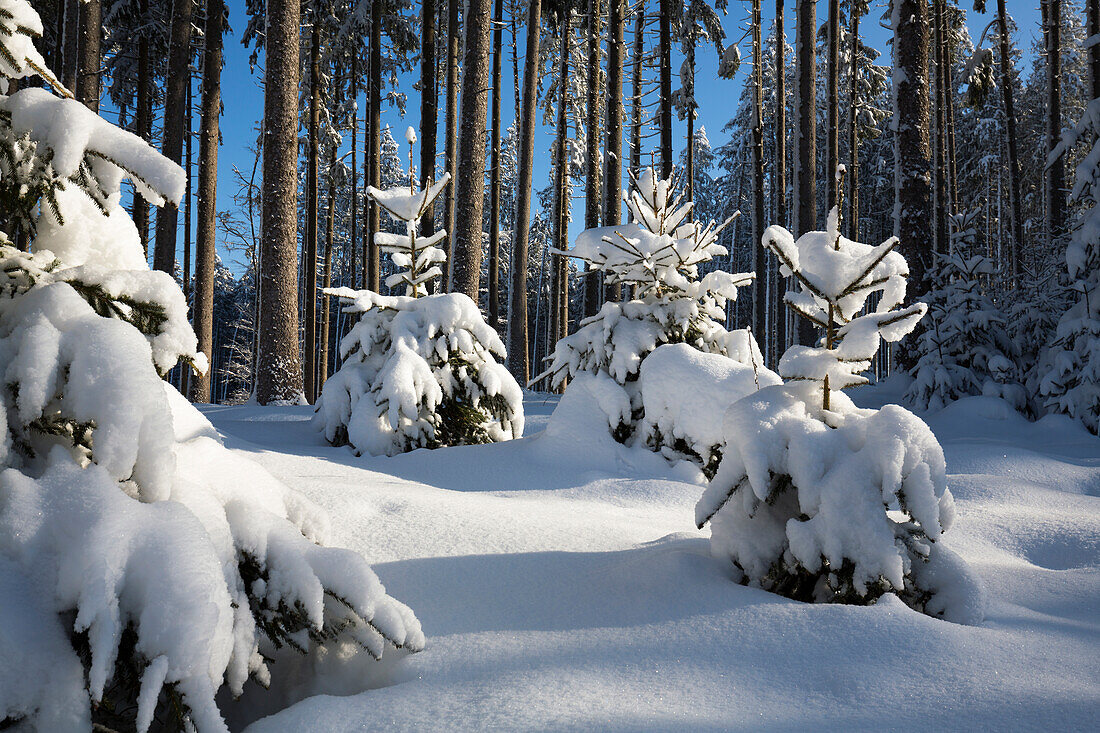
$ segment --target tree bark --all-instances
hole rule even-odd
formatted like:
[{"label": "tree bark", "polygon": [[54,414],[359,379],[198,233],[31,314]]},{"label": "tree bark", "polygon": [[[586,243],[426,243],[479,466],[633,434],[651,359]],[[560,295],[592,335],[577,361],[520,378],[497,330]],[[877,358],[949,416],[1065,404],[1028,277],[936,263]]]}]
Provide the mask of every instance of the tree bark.
[{"label": "tree bark", "polygon": [[[167,79],[165,85],[164,116],[161,154],[177,164],[181,163],[184,132],[184,115],[187,111],[186,91],[190,83],[189,63],[190,59],[190,35],[192,12],[192,0],[174,0],[173,5]],[[154,268],[174,276],[178,207],[168,201],[158,212],[154,253]],[[296,99],[291,108],[297,109]]]},{"label": "tree bark", "polygon": [[[323,288],[327,289],[332,287],[332,267],[336,190],[333,173],[336,166],[336,146],[331,146],[328,163],[328,194],[325,239],[323,262]],[[329,297],[321,295],[321,327],[319,365],[317,377],[317,392],[319,395],[329,374],[330,308]]]},{"label": "tree bark", "polygon": [[671,0],[660,0],[659,42],[660,68],[660,111],[661,178],[667,178],[671,175],[673,164],[671,81],[671,33],[670,22],[672,13]]},{"label": "tree bark", "polygon": [[765,212],[764,191],[762,76],[762,51],[761,0],[752,0],[751,32],[752,36],[752,92],[753,108],[751,136],[753,188],[753,232],[752,237],[755,265],[753,329],[757,339],[762,341],[762,346],[767,349],[766,318],[767,305],[766,294],[767,270],[766,253],[762,244]]},{"label": "tree bark", "polygon": [[[787,174],[786,145],[785,35],[784,24],[784,0],[776,0],[775,5],[776,51],[775,67],[776,71],[775,88],[776,92],[775,127],[775,154],[774,169],[775,211],[776,223],[781,226],[788,227],[786,202]],[[787,279],[777,275],[775,293],[776,353],[781,356],[787,345],[787,320],[784,303]]]},{"label": "tree bark", "polygon": [[80,17],[81,13],[81,5],[80,0],[59,0],[65,3],[64,40],[63,64],[60,70],[62,83],[65,87],[75,93],[77,81],[77,72],[79,65],[79,39],[81,31]]},{"label": "tree bark", "polygon": [[536,96],[541,18],[541,0],[530,0],[528,12],[522,107],[519,135],[519,157],[511,275],[508,340],[508,368],[521,385],[526,385],[530,377],[527,306],[528,248],[531,206],[537,100]]},{"label": "tree bark", "polygon": [[[381,42],[382,6],[381,2],[374,2],[372,6],[370,48],[370,95],[369,102],[370,136],[367,142],[369,147],[370,175],[369,184],[377,188],[381,188],[381,151],[380,147],[381,133],[380,108],[382,79],[381,62]],[[368,289],[381,293],[381,267],[380,252],[374,238],[381,228],[381,213],[379,205],[372,198],[368,204],[368,224],[366,244],[369,250],[368,269]]]},{"label": "tree bark", "polygon": [[[450,273],[453,267],[453,245],[455,234],[455,214],[456,192],[458,182],[457,159],[458,127],[459,53],[460,49],[459,26],[459,5],[462,0],[448,0],[448,44],[445,123],[445,169],[451,173],[451,180],[444,193],[444,227],[448,234],[440,246],[448,256],[444,289],[452,289]],[[486,0],[478,0],[481,4]]]},{"label": "tree bark", "polygon": [[[642,69],[644,53],[644,28],[645,16],[643,0],[635,12],[635,22],[633,42],[632,73],[632,103],[631,128],[630,173],[634,178],[640,174],[641,153],[642,109]],[[615,197],[619,196],[621,192],[615,191]]]},{"label": "tree bark", "polygon": [[826,167],[825,171],[826,189],[826,207],[830,209],[838,204],[838,194],[836,172],[839,161],[839,17],[839,0],[828,0],[828,41],[827,82]]},{"label": "tree bark", "polygon": [[[797,121],[794,131],[793,149],[794,163],[793,223],[796,236],[814,230],[816,226],[816,76],[815,42],[816,28],[816,0],[797,0],[796,11],[796,111]],[[815,338],[814,329],[805,319],[798,318],[798,343],[805,345],[812,344]]]},{"label": "tree bark", "polygon": [[[351,154],[350,161],[351,191],[350,214],[350,253],[349,263],[351,269],[349,286],[354,287],[357,282],[363,290],[366,286],[365,280],[366,264],[368,255],[365,243],[361,251],[359,247],[359,220],[358,215],[359,185],[357,153],[358,149],[358,94],[359,90],[358,63],[358,55],[353,53],[351,59],[349,86],[349,96],[353,103],[351,110]],[[362,265],[359,280],[356,276],[356,260],[361,260]]]},{"label": "tree bark", "polygon": [[295,0],[267,0],[264,131],[262,197],[261,271],[258,314],[259,324],[256,388],[256,401],[262,405],[299,399],[303,390],[298,340],[297,233],[297,157],[299,54],[299,3]]},{"label": "tree bark", "polygon": [[946,135],[944,94],[945,90],[941,51],[943,43],[943,0],[932,0],[932,45],[934,61],[934,94],[933,101],[934,121],[932,141],[933,145],[933,251],[939,254],[947,254],[949,247],[949,242],[947,230],[946,193]]},{"label": "tree bark", "polygon": [[[588,35],[587,93],[586,182],[585,229],[600,226],[602,188],[599,161],[600,127],[601,123],[599,89],[601,22],[601,0],[588,0],[588,15],[587,19]],[[601,297],[600,277],[594,272],[588,272],[584,278],[584,317],[593,315],[599,310]],[[614,31],[609,20],[609,60],[614,40],[613,35]],[[611,75],[613,62],[609,61],[608,94],[612,93]],[[609,16],[615,15],[617,11],[609,8]],[[617,5],[620,0],[610,0],[612,5]]]},{"label": "tree bark", "polygon": [[1008,150],[1012,240],[1009,250],[1009,268],[1011,280],[1015,284],[1019,275],[1019,251],[1023,244],[1022,227],[1021,177],[1017,142],[1012,73],[1012,63],[1005,0],[998,0],[998,20],[1000,32],[1000,69],[1002,96],[1006,120],[1006,145]]},{"label": "tree bark", "polygon": [[[1090,98],[1100,98],[1100,44],[1093,44],[1088,51],[1088,61],[1090,88]],[[1100,35],[1100,0],[1086,0],[1086,36],[1090,38]]]},{"label": "tree bark", "polygon": [[[1047,105],[1046,153],[1048,157],[1060,140],[1062,130],[1061,115],[1061,0],[1045,0],[1047,34],[1046,35]],[[1065,222],[1066,195],[1065,188],[1065,159],[1060,156],[1046,168],[1047,222],[1048,246],[1055,247],[1056,239],[1063,233]]]},{"label": "tree bark", "polygon": [[465,53],[463,69],[458,161],[459,176],[455,190],[455,230],[452,257],[452,291],[464,293],[477,303],[479,299],[480,270],[482,249],[481,243],[485,162],[485,130],[489,68],[490,22],[491,0],[469,0],[465,22]]},{"label": "tree bark", "polygon": [[[135,121],[135,133],[148,143],[151,139],[152,115],[152,74],[150,68],[150,58],[148,34],[143,32],[139,34],[138,47],[137,84],[137,97]],[[133,201],[132,216],[135,222],[146,258],[148,257],[149,241],[149,203],[139,194],[135,194]],[[141,0],[139,6],[142,23],[147,22],[148,0]],[[59,5],[63,6],[65,0],[58,0]]]},{"label": "tree bark", "polygon": [[895,168],[895,214],[894,233],[900,240],[899,248],[906,258],[910,272],[910,292],[918,297],[930,291],[927,274],[931,259],[927,233],[928,222],[933,218],[930,184],[929,115],[929,91],[928,76],[930,19],[926,0],[899,0],[894,15],[895,80],[901,78],[893,87],[896,132],[894,146]]},{"label": "tree bark", "polygon": [[[694,127],[695,107],[688,103],[686,115],[687,129],[686,165],[685,169],[686,187],[686,200],[694,202]],[[694,44],[690,44],[688,51],[686,62],[690,67],[692,75],[694,78],[695,64],[695,51]]]},{"label": "tree bark", "polygon": [[488,285],[488,306],[489,320],[494,329],[500,329],[499,314],[499,289],[500,211],[501,178],[500,163],[501,133],[500,107],[501,101],[501,85],[503,6],[502,0],[495,0],[494,17],[494,24],[492,32],[492,63],[491,134],[489,244]]},{"label": "tree bark", "polygon": [[[200,130],[197,245],[195,280],[194,315],[193,321],[200,351],[213,358],[213,337],[216,225],[216,198],[219,136],[219,119],[221,110],[220,80],[222,65],[223,24],[223,6],[221,0],[207,0],[207,14],[204,30],[204,49]],[[191,398],[192,402],[211,402],[211,376],[209,372],[192,377]]]},{"label": "tree bark", "polygon": [[857,7],[850,10],[850,31],[851,57],[849,87],[848,114],[849,156],[847,180],[849,185],[847,221],[849,236],[853,241],[859,241],[859,139],[857,127],[858,84],[860,69],[860,33],[859,29],[860,15]]},{"label": "tree bark", "polygon": [[318,197],[319,137],[321,92],[320,69],[320,18],[315,14],[311,23],[309,67],[310,71],[307,133],[306,210],[306,229],[304,234],[303,255],[305,307],[304,312],[305,323],[304,386],[306,399],[311,405],[316,401],[317,393],[316,375],[317,371],[317,291]]},{"label": "tree bark", "polygon": [[[421,188],[426,190],[434,179],[436,150],[438,97],[436,73],[436,20],[437,10],[435,0],[423,0],[421,63],[421,72],[420,179]],[[433,203],[427,209],[420,223],[419,230],[429,236],[435,231],[435,207]]]},{"label": "tree bark", "polygon": [[81,27],[79,71],[75,93],[76,99],[83,103],[93,111],[98,113],[101,87],[100,74],[102,63],[101,43],[102,25],[102,11],[101,0],[87,0],[81,3],[80,18]]},{"label": "tree bark", "polygon": [[[554,147],[554,185],[552,241],[554,250],[564,250],[567,227],[568,205],[565,201],[569,161],[565,151],[568,121],[567,116],[570,40],[571,33],[568,10],[561,13],[559,32],[560,36],[558,85],[559,91],[555,142]],[[560,255],[551,253],[551,282],[550,327],[548,331],[547,354],[563,335],[560,315],[562,307],[562,270],[560,263],[564,258]]]}]

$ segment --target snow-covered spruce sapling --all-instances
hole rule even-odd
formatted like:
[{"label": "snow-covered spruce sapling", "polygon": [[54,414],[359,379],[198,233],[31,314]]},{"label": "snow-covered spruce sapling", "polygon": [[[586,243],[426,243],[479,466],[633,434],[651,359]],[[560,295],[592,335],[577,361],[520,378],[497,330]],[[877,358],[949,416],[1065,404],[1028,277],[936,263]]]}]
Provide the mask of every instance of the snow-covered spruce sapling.
[{"label": "snow-covered spruce sapling", "polygon": [[[915,609],[954,620],[973,621],[981,617],[980,605],[967,596],[964,565],[937,542],[953,520],[954,504],[947,487],[944,454],[931,430],[916,416],[895,404],[876,410],[858,409],[840,389],[866,381],[858,372],[867,369],[881,339],[896,340],[912,329],[924,312],[923,303],[901,308],[908,269],[893,239],[874,247],[840,237],[837,210],[831,210],[827,232],[809,232],[796,240],[782,227],[768,227],[763,243],[781,259],[783,275],[793,275],[801,287],[787,293],[787,305],[824,332],[818,346],[792,346],[779,362],[786,384],[764,388],[736,402],[725,414],[723,455],[717,473],[695,508],[697,525],[712,524],[712,554],[732,562],[741,581],[799,600],[867,604],[892,591]],[[877,308],[864,313],[866,301],[874,292],[881,295]]]},{"label": "snow-covered spruce sapling", "polygon": [[[608,284],[622,284],[624,291],[633,290],[632,300],[605,303],[597,314],[581,322],[576,332],[558,341],[547,369],[532,380],[532,385],[545,379],[554,387],[585,372],[602,383],[603,403],[614,436],[623,443],[632,438],[645,417],[638,381],[644,359],[660,345],[683,343],[704,352],[722,355],[753,371],[765,370],[757,342],[748,330],[727,331],[722,325],[726,301],[736,299],[738,288],[751,282],[753,274],[713,271],[699,279],[698,265],[728,253],[718,242],[718,236],[734,217],[720,224],[703,224],[691,219],[692,204],[673,194],[672,177],[661,179],[648,167],[622,195],[632,219],[630,224],[585,230],[567,255],[584,260],[592,272],[602,271]],[[650,431],[647,440],[654,448],[666,441],[657,431]]]},{"label": "snow-covered spruce sapling", "polygon": [[324,292],[340,298],[346,312],[358,314],[359,319],[341,343],[342,366],[325,384],[318,402],[315,423],[333,445],[351,444],[358,452],[374,455],[391,455],[416,449],[492,442],[521,437],[523,428],[522,390],[501,362],[505,356],[504,346],[495,330],[486,323],[475,302],[463,293],[426,295],[427,283],[440,276],[445,253],[434,245],[447,235],[443,230],[418,241],[417,222],[449,180],[449,175],[421,192],[413,184],[410,164],[410,186],[382,191],[370,187],[369,193],[397,221],[406,225],[406,235],[376,233],[376,243],[389,251],[399,271],[387,279],[388,286],[405,285],[405,295],[386,296],[369,290],[333,289]]},{"label": "snow-covered spruce sapling", "polygon": [[24,0],[0,0],[0,73],[11,79],[38,74],[58,92],[30,87],[0,98],[0,301],[0,426],[0,627],[16,633],[0,634],[0,727],[82,732],[93,728],[226,730],[218,701],[241,695],[249,678],[266,687],[280,648],[316,652],[319,646],[360,647],[378,657],[386,646],[417,650],[424,642],[419,625],[409,609],[389,597],[364,559],[355,553],[325,547],[326,515],[253,464],[225,449],[210,424],[160,377],[182,359],[204,368],[179,287],[166,273],[149,271],[136,229],[119,204],[123,177],[153,204],[182,198],[185,173],[138,138],[109,124],[71,97],[45,68],[30,39],[42,32],[39,17]]}]

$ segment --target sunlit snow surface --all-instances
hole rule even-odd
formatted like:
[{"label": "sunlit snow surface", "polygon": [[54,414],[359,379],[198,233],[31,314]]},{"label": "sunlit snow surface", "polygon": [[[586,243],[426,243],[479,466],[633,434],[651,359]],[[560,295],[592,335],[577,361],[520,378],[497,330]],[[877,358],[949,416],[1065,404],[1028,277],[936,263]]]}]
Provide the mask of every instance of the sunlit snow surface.
[{"label": "sunlit snow surface", "polygon": [[[338,544],[362,549],[389,591],[415,609],[428,637],[427,648],[390,669],[389,686],[346,697],[315,696],[252,726],[255,731],[527,729],[626,730],[730,729],[1087,730],[1100,713],[1100,441],[1061,417],[1028,424],[992,398],[970,398],[926,418],[944,446],[959,518],[944,542],[969,562],[990,591],[986,620],[978,628],[956,625],[919,615],[889,598],[870,608],[802,604],[729,582],[724,564],[708,557],[707,533],[693,530],[693,507],[702,490],[691,475],[644,451],[623,449],[577,401],[548,423],[557,397],[527,394],[528,438],[503,444],[415,452],[391,458],[354,458],[349,449],[324,446],[309,424],[310,408],[211,407],[204,411],[233,446],[330,511]],[[871,406],[893,396],[888,386],[852,392],[858,402]],[[346,679],[326,689],[344,694],[351,689]]]}]

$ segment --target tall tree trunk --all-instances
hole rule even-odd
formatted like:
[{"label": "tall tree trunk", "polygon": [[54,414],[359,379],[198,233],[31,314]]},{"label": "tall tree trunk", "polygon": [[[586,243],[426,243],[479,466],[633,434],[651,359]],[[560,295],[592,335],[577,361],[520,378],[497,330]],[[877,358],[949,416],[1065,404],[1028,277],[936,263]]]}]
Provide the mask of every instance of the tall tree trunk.
[{"label": "tall tree trunk", "polygon": [[[332,287],[332,268],[336,191],[334,173],[336,166],[336,147],[331,145],[328,163],[328,194],[324,251],[323,260],[323,288],[327,289]],[[326,295],[321,297],[321,324],[319,365],[317,380],[317,392],[319,395],[329,374],[330,312],[331,314],[330,301]]]},{"label": "tall tree trunk", "polygon": [[827,81],[826,167],[825,171],[826,189],[826,208],[830,209],[838,204],[838,196],[836,170],[839,163],[839,20],[839,0],[828,0],[828,17],[827,21],[828,35]]},{"label": "tall tree trunk", "polygon": [[[631,176],[636,177],[640,174],[642,138],[642,72],[644,56],[644,25],[645,21],[644,0],[641,0],[635,12],[635,23],[633,40],[632,71],[632,102],[631,127],[630,165],[629,169]],[[616,199],[621,194],[617,189],[614,193]]]},{"label": "tall tree trunk", "polygon": [[[185,146],[183,168],[186,174],[185,192],[182,203],[183,225],[182,290],[188,303],[192,303],[192,282],[191,278],[192,256],[192,185],[193,101],[193,81],[190,75],[190,64],[188,70],[188,83],[186,88],[184,118],[184,138]],[[189,369],[181,368],[179,372],[180,377],[179,390],[182,395],[190,395],[190,381],[191,373]]]},{"label": "tall tree trunk", "polygon": [[660,128],[661,175],[665,179],[671,175],[673,164],[671,80],[671,30],[670,25],[672,13],[671,0],[660,0],[659,40],[660,70],[660,98],[659,102]]},{"label": "tall tree trunk", "polygon": [[102,27],[102,11],[101,0],[86,0],[81,3],[80,18],[80,49],[79,70],[75,95],[76,99],[83,103],[93,111],[98,112],[101,86],[100,79],[100,72],[102,64],[101,41]]},{"label": "tall tree trunk", "polygon": [[[174,0],[173,4],[167,78],[164,103],[164,117],[162,139],[162,154],[177,164],[181,163],[184,132],[184,116],[186,109],[186,91],[190,83],[189,63],[190,59],[190,36],[192,12],[192,0]],[[178,207],[170,202],[160,208],[157,217],[156,238],[154,252],[154,268],[174,276]],[[297,105],[296,100],[292,106],[296,111]]]},{"label": "tall tree trunk", "polygon": [[[216,198],[219,134],[219,119],[221,111],[220,80],[222,65],[223,23],[223,6],[221,0],[207,0],[207,10],[204,31],[204,49],[199,149],[198,219],[193,321],[200,351],[212,357],[214,344],[213,336],[216,227]],[[192,377],[191,399],[195,402],[211,402],[211,376],[209,372]]]},{"label": "tall tree trunk", "polygon": [[[1088,50],[1088,61],[1090,88],[1090,99],[1100,98],[1100,44],[1092,44]],[[1086,0],[1086,35],[1089,39],[1100,35],[1100,0]]]},{"label": "tall tree trunk", "polygon": [[[436,21],[437,9],[435,0],[423,0],[422,9],[421,83],[420,169],[420,183],[422,189],[427,189],[430,183],[434,180],[435,168],[438,96],[436,73],[437,64],[436,53]],[[420,231],[428,235],[435,232],[435,207],[433,203],[427,209],[420,223]]]},{"label": "tall tree trunk", "polygon": [[895,167],[895,234],[900,240],[900,248],[909,263],[911,292],[918,297],[930,291],[927,275],[931,257],[927,239],[927,226],[932,217],[932,206],[930,184],[929,117],[929,91],[928,76],[930,19],[926,0],[898,0],[894,10],[894,75],[899,81],[893,86],[896,134],[894,145]]},{"label": "tall tree trunk", "polygon": [[81,31],[81,0],[59,0],[65,3],[65,15],[63,66],[60,70],[62,81],[65,87],[75,93],[77,81],[77,73],[79,65],[79,39]]},{"label": "tall tree trunk", "polygon": [[847,180],[849,185],[847,221],[849,236],[853,241],[859,241],[859,138],[857,126],[858,122],[857,112],[859,91],[858,86],[861,56],[860,45],[860,13],[857,5],[850,12],[850,32],[851,56],[849,86],[848,115],[849,156]]},{"label": "tall tree trunk", "polygon": [[933,145],[933,250],[940,254],[947,254],[949,247],[947,228],[946,203],[946,151],[944,86],[945,80],[943,73],[941,50],[943,41],[943,0],[932,0],[932,43],[934,71],[934,95],[933,100],[934,122],[932,139]]},{"label": "tall tree trunk", "polygon": [[[1061,0],[1045,0],[1046,20],[1047,119],[1046,123],[1046,152],[1048,157],[1060,140],[1062,130],[1061,113]],[[1060,156],[1046,168],[1047,222],[1048,246],[1053,247],[1064,229],[1066,200],[1064,158]]]},{"label": "tall tree trunk", "polygon": [[297,99],[299,76],[299,2],[295,0],[267,0],[265,87],[262,200],[261,269],[258,315],[259,324],[256,384],[256,399],[259,404],[299,400],[302,386],[298,336],[297,237],[298,106]]},{"label": "tall tree trunk", "polygon": [[[797,122],[794,130],[793,151],[794,161],[793,222],[796,236],[816,229],[816,71],[815,43],[816,29],[816,0],[797,0],[796,11],[796,63],[795,76],[797,88],[795,96]],[[798,343],[805,345],[811,344],[815,339],[814,328],[804,319],[798,318]]]},{"label": "tall tree trunk", "polygon": [[465,53],[463,69],[458,159],[458,170],[462,172],[455,188],[455,230],[452,257],[452,291],[464,293],[477,303],[479,299],[479,292],[485,157],[485,131],[491,19],[491,0],[468,0],[465,22]]},{"label": "tall tree trunk", "polygon": [[494,23],[492,34],[492,69],[491,126],[490,195],[488,289],[488,310],[490,322],[494,329],[500,329],[499,314],[500,195],[501,189],[500,154],[501,142],[501,122],[500,118],[503,15],[503,0],[495,0]]},{"label": "tall tree trunk", "polygon": [[522,106],[519,134],[519,156],[511,274],[508,339],[508,368],[521,385],[526,385],[530,377],[527,306],[528,245],[531,207],[535,133],[537,106],[536,90],[538,78],[539,45],[541,26],[541,0],[530,0],[528,11]]},{"label": "tall tree trunk", "polygon": [[956,88],[953,79],[954,41],[955,35],[948,24],[951,16],[944,10],[943,39],[940,49],[943,67],[945,132],[947,164],[946,172],[948,183],[948,214],[958,213],[958,180],[956,162],[954,97]]},{"label": "tall tree trunk", "polygon": [[1006,143],[1009,160],[1009,191],[1010,195],[1012,239],[1009,250],[1009,269],[1012,283],[1016,282],[1019,275],[1019,257],[1020,249],[1023,245],[1022,226],[1021,177],[1017,142],[1012,73],[1012,61],[1005,4],[1005,0],[998,0],[998,19],[1000,34],[1000,71],[1002,95],[1006,121]]},{"label": "tall tree trunk", "polygon": [[752,236],[756,278],[754,285],[753,332],[762,347],[767,351],[766,316],[767,305],[766,294],[767,270],[766,253],[762,244],[765,217],[764,188],[762,83],[762,53],[761,0],[752,0],[751,30],[752,36],[752,98],[753,108],[751,136],[753,188],[753,232]]},{"label": "tall tree trunk", "polygon": [[[588,15],[587,19],[588,37],[587,91],[586,184],[585,229],[600,226],[602,188],[599,161],[600,129],[601,122],[599,92],[601,21],[601,0],[588,0]],[[601,297],[600,277],[594,272],[588,272],[584,279],[584,317],[593,315],[599,310]],[[610,77],[613,70],[609,60],[608,95],[612,93]],[[614,38],[609,37],[609,57]],[[609,7],[609,17],[616,14],[616,10]],[[612,5],[617,5],[619,0],[610,0]],[[609,32],[614,31],[609,21]]]},{"label": "tall tree trunk", "polygon": [[[694,131],[695,109],[694,104],[688,104],[686,114],[687,130],[686,165],[685,169],[686,187],[686,200],[694,202]],[[693,42],[688,49],[688,55],[685,63],[689,65],[693,81],[695,69],[695,48]]]},{"label": "tall tree trunk", "polygon": [[[359,191],[358,163],[357,159],[358,147],[358,95],[359,91],[358,54],[352,53],[349,83],[349,96],[352,101],[351,114],[351,152],[350,163],[351,189],[350,216],[349,226],[350,230],[350,274],[349,286],[354,287],[358,281],[361,288],[365,288],[365,267],[368,255],[365,243],[361,252],[359,246],[359,218],[358,213]],[[362,265],[360,279],[356,278],[356,260],[361,260]]]},{"label": "tall tree trunk", "polygon": [[303,359],[305,394],[307,400],[311,405],[316,401],[317,345],[317,274],[318,204],[319,186],[318,182],[321,91],[320,68],[320,17],[315,13],[311,23],[310,46],[310,71],[307,133],[306,210],[306,229],[304,233],[303,250],[304,287],[305,351]]},{"label": "tall tree trunk", "polygon": [[[624,21],[627,8],[625,0],[609,0],[608,13],[608,61],[606,97],[606,131],[604,163],[602,217],[602,226],[618,226],[621,222],[622,149],[623,143],[623,84],[625,55],[624,32]],[[602,295],[605,300],[618,300],[621,294],[619,285],[605,285]],[[645,13],[640,3],[635,13],[640,17]],[[633,160],[635,153],[632,145],[631,155]],[[604,279],[601,274],[598,279],[603,283]]]},{"label": "tall tree trunk", "polygon": [[[568,172],[569,161],[566,152],[568,89],[570,42],[571,33],[569,12],[561,12],[560,22],[559,73],[558,81],[559,92],[556,131],[554,169],[553,229],[552,233],[554,250],[564,250],[567,227],[568,207],[566,189],[569,177]],[[547,344],[547,353],[564,334],[560,316],[562,308],[563,293],[567,293],[567,288],[562,281],[565,271],[562,266],[564,259],[563,255],[553,254],[551,264],[551,297],[549,338]]]},{"label": "tall tree trunk", "polygon": [[[150,58],[148,34],[143,32],[139,35],[138,46],[137,81],[137,100],[135,120],[135,133],[148,143],[151,139],[152,121],[152,74],[150,68]],[[139,194],[134,194],[132,216],[137,227],[144,253],[148,257],[149,239],[149,203]],[[147,22],[148,0],[140,0],[139,9],[143,24]],[[64,6],[65,0],[58,0],[59,6]]]},{"label": "tall tree trunk", "polygon": [[[786,141],[786,99],[785,80],[786,62],[785,57],[784,0],[775,0],[776,55],[775,64],[776,73],[775,84],[775,93],[776,105],[774,118],[775,142],[775,150],[773,187],[775,191],[775,211],[776,223],[784,227],[788,226],[786,199],[787,176]],[[787,317],[784,301],[786,289],[786,279],[777,275],[775,292],[776,354],[781,356],[787,345]]]},{"label": "tall tree trunk", "polygon": [[[382,2],[374,2],[372,6],[370,48],[370,95],[369,102],[370,136],[368,140],[370,168],[369,184],[377,188],[381,188],[381,129],[380,110],[382,78],[381,61],[381,48]],[[381,269],[380,252],[374,237],[381,229],[381,213],[379,205],[372,198],[368,204],[368,224],[367,245],[369,249],[368,272],[368,289],[381,293]]]},{"label": "tall tree trunk", "polygon": [[[460,48],[459,25],[459,5],[462,0],[448,0],[448,41],[445,128],[445,169],[451,173],[451,180],[444,195],[444,227],[447,232],[446,239],[440,244],[448,255],[447,272],[443,289],[452,289],[450,273],[453,267],[453,245],[455,234],[455,209],[458,180],[457,162],[458,122],[459,56]],[[480,4],[486,0],[478,0]]]}]

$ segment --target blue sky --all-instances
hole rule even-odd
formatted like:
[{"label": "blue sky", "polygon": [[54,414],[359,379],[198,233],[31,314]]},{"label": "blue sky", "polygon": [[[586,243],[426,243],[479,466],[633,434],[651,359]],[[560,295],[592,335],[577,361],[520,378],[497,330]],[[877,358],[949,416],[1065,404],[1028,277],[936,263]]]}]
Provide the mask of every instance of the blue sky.
[{"label": "blue sky", "polygon": [[[243,0],[228,0],[231,27],[235,30],[226,40],[223,85],[224,113],[221,124],[223,143],[220,152],[218,200],[219,211],[232,207],[232,195],[236,188],[231,169],[236,166],[247,172],[252,167],[252,158],[247,148],[255,142],[255,127],[263,109],[263,98],[259,85],[260,69],[249,71],[249,50],[242,46],[239,34],[247,24]],[[717,58],[710,48],[697,54],[696,88],[700,107],[698,122],[706,127],[711,144],[716,147],[726,141],[721,129],[733,114],[749,68],[750,48],[747,42],[741,42],[743,64],[736,78],[728,81],[717,77]],[[889,30],[884,27],[885,0],[873,0],[871,12],[860,24],[867,43],[881,51],[880,63],[889,64]],[[414,77],[401,78],[401,90],[408,95],[407,112],[403,118],[395,108],[383,107],[382,122],[393,127],[398,141],[409,124],[419,129],[419,96],[413,87]],[[1020,44],[1025,50],[1038,32],[1039,13],[1036,0],[1010,0],[1009,7],[1026,37]],[[728,42],[741,38],[749,17],[750,3],[743,0],[733,0],[723,21]],[[540,126],[536,146],[535,188],[544,187],[549,173],[549,149],[552,129]],[[511,63],[506,59],[503,65],[502,123],[506,129],[514,118]],[[969,0],[962,0],[967,10],[972,35],[976,37],[994,16],[989,12],[982,15],[973,12]],[[674,117],[674,139],[678,149],[685,147],[686,123]],[[793,45],[793,0],[787,0],[786,26],[789,44]],[[774,17],[774,2],[763,0],[765,28],[770,28]],[[573,230],[581,226],[583,199],[576,198]],[[680,59],[673,61],[673,89],[677,88]],[[819,2],[818,23],[822,22],[828,3]],[[234,269],[234,256],[222,251],[222,258]],[[522,75],[523,32],[520,28],[520,70]],[[628,46],[632,36],[632,24],[628,24],[625,36]],[[583,198],[583,191],[576,190],[573,195]],[[648,6],[656,7],[656,0],[649,0]],[[503,41],[507,47],[508,35],[506,30]]]}]

